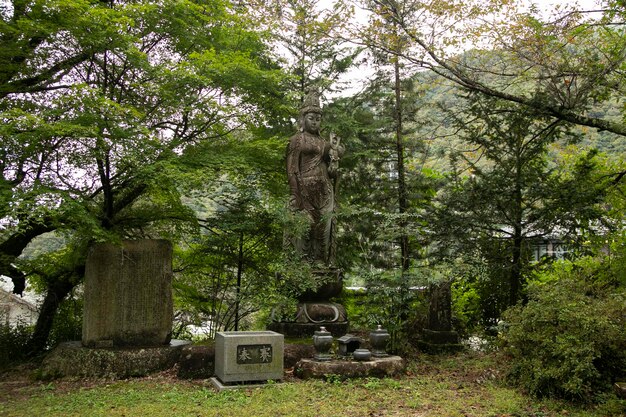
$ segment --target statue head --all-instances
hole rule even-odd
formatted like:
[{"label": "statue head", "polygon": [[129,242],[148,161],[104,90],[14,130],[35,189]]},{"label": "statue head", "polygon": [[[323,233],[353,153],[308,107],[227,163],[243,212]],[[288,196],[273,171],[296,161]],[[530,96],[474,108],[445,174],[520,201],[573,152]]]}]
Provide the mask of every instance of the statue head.
[{"label": "statue head", "polygon": [[322,111],[320,104],[319,93],[316,89],[311,89],[305,97],[300,110],[299,123],[300,131],[305,131],[314,134],[319,134]]}]

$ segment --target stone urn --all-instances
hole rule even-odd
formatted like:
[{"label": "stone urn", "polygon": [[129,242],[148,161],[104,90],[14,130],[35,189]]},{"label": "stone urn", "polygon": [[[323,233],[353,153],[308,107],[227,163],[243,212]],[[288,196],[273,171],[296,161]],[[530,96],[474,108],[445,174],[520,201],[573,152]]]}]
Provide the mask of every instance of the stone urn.
[{"label": "stone urn", "polygon": [[327,331],[325,327],[321,326],[319,331],[314,331],[313,342],[316,352],[313,358],[317,361],[331,361],[331,356],[329,352],[332,346],[333,338],[331,333]]},{"label": "stone urn", "polygon": [[384,357],[388,356],[386,352],[386,346],[390,336],[387,330],[383,329],[381,325],[378,325],[376,330],[370,331],[370,344],[373,357]]},{"label": "stone urn", "polygon": [[369,361],[371,358],[371,353],[368,349],[358,348],[357,350],[356,348],[352,354],[354,360],[361,361]]}]

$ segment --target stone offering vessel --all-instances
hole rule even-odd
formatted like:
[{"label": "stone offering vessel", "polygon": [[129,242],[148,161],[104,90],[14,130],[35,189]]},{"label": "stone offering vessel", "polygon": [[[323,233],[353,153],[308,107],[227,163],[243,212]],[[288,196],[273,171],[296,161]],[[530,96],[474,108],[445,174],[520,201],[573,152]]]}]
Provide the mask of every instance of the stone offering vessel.
[{"label": "stone offering vessel", "polygon": [[327,361],[331,360],[331,356],[329,352],[332,346],[333,338],[330,332],[327,331],[325,327],[321,326],[319,331],[315,331],[313,338],[313,343],[316,350],[316,353],[314,357],[315,361]]},{"label": "stone offering vessel", "polygon": [[372,354],[368,349],[364,349],[360,348],[359,349],[355,349],[353,353],[352,354],[353,358],[358,361],[367,361],[371,359]]},{"label": "stone offering vessel", "polygon": [[370,343],[372,350],[372,355],[375,357],[385,357],[389,355],[386,352],[386,346],[390,336],[387,330],[383,329],[381,325],[378,325],[376,330],[370,331]]}]

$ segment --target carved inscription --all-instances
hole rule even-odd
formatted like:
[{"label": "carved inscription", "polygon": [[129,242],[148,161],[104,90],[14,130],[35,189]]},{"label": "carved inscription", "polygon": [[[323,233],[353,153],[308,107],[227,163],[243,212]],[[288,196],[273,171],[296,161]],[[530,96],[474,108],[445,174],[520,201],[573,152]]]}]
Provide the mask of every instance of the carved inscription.
[{"label": "carved inscription", "polygon": [[247,364],[272,363],[272,344],[260,344],[258,345],[237,345],[237,364]]}]

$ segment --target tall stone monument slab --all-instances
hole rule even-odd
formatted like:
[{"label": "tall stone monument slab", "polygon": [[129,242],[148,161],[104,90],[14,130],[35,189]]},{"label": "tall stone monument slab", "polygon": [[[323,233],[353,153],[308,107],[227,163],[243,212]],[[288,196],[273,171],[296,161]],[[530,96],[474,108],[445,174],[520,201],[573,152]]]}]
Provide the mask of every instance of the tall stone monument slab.
[{"label": "tall stone monument slab", "polygon": [[121,246],[112,244],[96,244],[91,248],[86,262],[82,340],[83,346],[99,348],[136,346],[157,346],[170,344],[173,316],[172,283],[172,245],[168,240],[125,240]]}]

